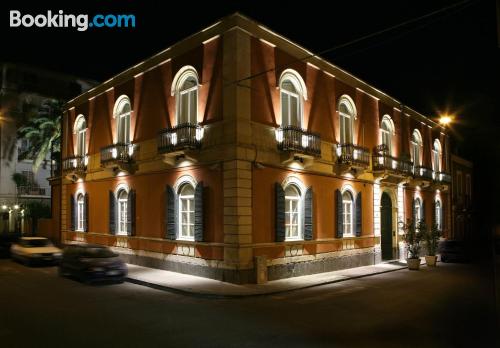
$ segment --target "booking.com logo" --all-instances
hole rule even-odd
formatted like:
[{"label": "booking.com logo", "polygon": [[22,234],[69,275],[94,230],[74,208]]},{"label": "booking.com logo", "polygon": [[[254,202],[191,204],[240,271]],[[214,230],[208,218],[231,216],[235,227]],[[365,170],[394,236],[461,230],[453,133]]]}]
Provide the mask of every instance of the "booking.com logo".
[{"label": "booking.com logo", "polygon": [[62,9],[57,12],[47,11],[47,14],[39,14],[35,15],[27,14],[21,14],[21,12],[17,10],[10,10],[10,27],[31,27],[35,26],[41,28],[75,28],[79,31],[85,31],[91,28],[135,28],[136,24],[135,15],[129,14],[94,14],[89,21],[89,14],[80,14],[76,15],[72,14],[65,14]]}]

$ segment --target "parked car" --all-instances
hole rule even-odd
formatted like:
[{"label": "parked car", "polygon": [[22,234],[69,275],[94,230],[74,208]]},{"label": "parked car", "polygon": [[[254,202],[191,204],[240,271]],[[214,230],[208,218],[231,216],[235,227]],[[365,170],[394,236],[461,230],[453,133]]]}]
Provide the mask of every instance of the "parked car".
[{"label": "parked car", "polygon": [[17,242],[13,243],[10,249],[12,259],[31,265],[44,263],[45,264],[52,264],[57,263],[61,260],[62,253],[61,249],[55,247],[49,239],[42,237],[21,237]]},{"label": "parked car", "polygon": [[82,281],[89,283],[102,280],[110,280],[122,282],[127,274],[128,270],[126,264],[120,259],[119,255],[115,253],[107,247],[99,245],[83,244],[69,245],[64,248],[63,252],[63,256],[59,266],[59,274],[62,276],[72,276]]},{"label": "parked car", "polygon": [[0,258],[6,258],[10,257],[10,249],[13,243],[17,242],[19,238],[19,234],[13,233],[1,233],[0,236]]},{"label": "parked car", "polygon": [[463,241],[453,240],[440,241],[438,250],[441,256],[441,262],[468,262],[470,259],[470,254]]}]

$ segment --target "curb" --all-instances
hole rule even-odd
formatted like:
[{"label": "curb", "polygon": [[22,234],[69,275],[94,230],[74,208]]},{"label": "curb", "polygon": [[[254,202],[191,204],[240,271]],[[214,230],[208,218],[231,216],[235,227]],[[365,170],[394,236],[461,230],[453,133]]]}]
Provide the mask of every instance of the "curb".
[{"label": "curb", "polygon": [[307,289],[319,286],[331,284],[350,280],[363,278],[376,275],[398,271],[403,269],[407,269],[407,266],[400,266],[398,268],[354,276],[322,282],[316,284],[300,286],[292,289],[276,290],[262,293],[240,294],[224,294],[208,293],[186,290],[153,283],[137,279],[126,277],[125,281],[135,284],[155,289],[199,298],[222,299],[239,299],[272,295],[287,293],[299,290]]}]

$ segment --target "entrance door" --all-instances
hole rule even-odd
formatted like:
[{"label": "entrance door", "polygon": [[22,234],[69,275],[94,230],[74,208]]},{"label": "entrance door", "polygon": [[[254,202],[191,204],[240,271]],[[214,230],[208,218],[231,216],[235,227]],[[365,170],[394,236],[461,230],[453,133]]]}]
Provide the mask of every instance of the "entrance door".
[{"label": "entrance door", "polygon": [[392,204],[390,196],[384,192],[381,198],[381,238],[382,260],[389,260],[393,259],[392,230]]}]

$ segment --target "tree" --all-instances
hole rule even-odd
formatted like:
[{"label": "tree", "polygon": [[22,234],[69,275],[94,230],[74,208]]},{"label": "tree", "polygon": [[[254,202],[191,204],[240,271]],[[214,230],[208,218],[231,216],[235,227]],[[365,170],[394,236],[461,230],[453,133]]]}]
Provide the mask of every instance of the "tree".
[{"label": "tree", "polygon": [[59,161],[61,129],[61,120],[63,109],[63,102],[58,100],[46,100],[40,108],[37,114],[28,121],[26,125],[21,127],[18,131],[18,137],[27,139],[31,143],[26,152],[20,154],[20,158],[27,158],[33,160],[33,171],[36,173],[42,163],[46,160],[50,153],[51,165],[51,173],[53,176],[52,161],[56,161],[59,168]]}]

